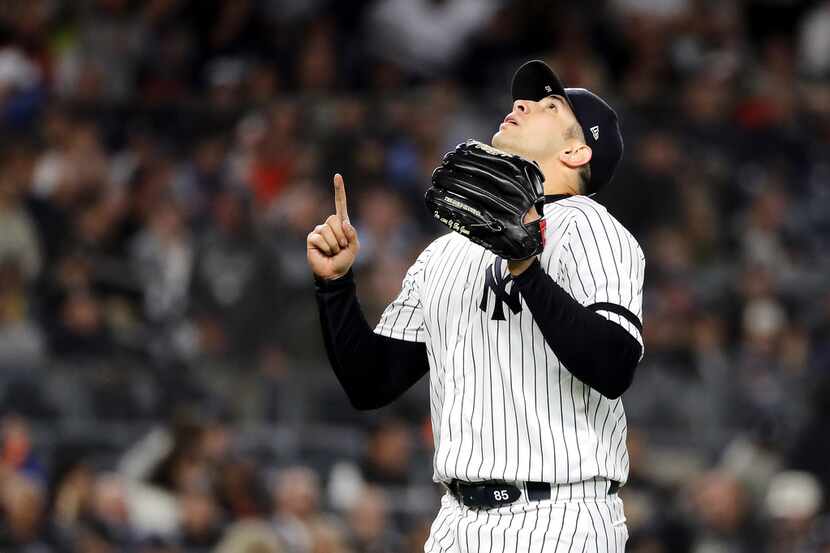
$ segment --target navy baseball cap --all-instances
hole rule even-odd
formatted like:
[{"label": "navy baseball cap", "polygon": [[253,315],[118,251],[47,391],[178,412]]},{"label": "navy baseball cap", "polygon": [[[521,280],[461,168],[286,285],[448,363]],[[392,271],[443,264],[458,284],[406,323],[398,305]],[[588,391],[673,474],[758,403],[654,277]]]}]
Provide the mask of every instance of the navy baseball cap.
[{"label": "navy baseball cap", "polygon": [[582,128],[587,145],[592,148],[592,157],[590,162],[591,176],[587,189],[588,195],[596,193],[606,184],[611,181],[622,157],[624,147],[617,114],[602,98],[583,88],[565,88],[559,78],[547,64],[540,60],[532,60],[523,64],[514,75],[511,88],[514,101],[519,99],[537,101],[552,95],[561,95],[566,99]]}]

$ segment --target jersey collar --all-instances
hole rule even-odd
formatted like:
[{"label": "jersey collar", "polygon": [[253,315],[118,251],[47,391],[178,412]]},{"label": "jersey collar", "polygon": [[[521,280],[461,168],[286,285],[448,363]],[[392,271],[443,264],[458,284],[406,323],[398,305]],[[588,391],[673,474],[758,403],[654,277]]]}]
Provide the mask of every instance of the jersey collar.
[{"label": "jersey collar", "polygon": [[545,204],[552,203],[569,197],[573,195],[569,194],[550,194],[544,196],[545,200]]}]

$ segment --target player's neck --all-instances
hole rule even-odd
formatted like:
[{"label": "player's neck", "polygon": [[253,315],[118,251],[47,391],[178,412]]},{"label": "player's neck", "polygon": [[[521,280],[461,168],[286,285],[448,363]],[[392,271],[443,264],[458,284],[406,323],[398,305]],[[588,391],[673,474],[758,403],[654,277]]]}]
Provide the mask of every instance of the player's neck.
[{"label": "player's neck", "polygon": [[545,195],[557,195],[562,194],[575,195],[579,194],[579,187],[576,179],[576,175],[573,175],[571,170],[563,170],[562,164],[555,160],[553,162],[545,163],[540,163],[540,168],[545,176],[544,189]]}]

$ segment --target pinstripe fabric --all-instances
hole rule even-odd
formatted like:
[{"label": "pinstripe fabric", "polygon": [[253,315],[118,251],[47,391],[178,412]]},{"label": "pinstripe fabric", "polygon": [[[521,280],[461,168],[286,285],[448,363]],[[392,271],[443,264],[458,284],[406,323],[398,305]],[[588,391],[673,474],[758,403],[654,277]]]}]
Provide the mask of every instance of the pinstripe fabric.
[{"label": "pinstripe fabric", "polygon": [[[453,232],[439,238],[424,250],[406,274],[400,294],[385,310],[374,332],[394,338],[426,343],[430,370],[430,409],[435,442],[434,473],[435,481],[500,479],[514,481],[579,482],[601,477],[626,482],[629,461],[625,444],[627,425],[621,400],[607,399],[571,375],[547,345],[524,302],[516,313],[503,304],[504,320],[493,319],[500,298],[485,284],[487,272],[506,281],[501,299],[506,300],[511,288],[506,263],[496,263],[495,255]],[[547,244],[540,258],[543,269],[574,298],[585,306],[606,303],[617,304],[642,321],[643,253],[635,239],[603,207],[587,197],[576,196],[545,204]],[[623,327],[642,344],[641,332],[626,317],[600,308],[596,312]]]},{"label": "pinstripe fabric", "polygon": [[[625,540],[625,530],[612,525],[616,513],[600,501],[578,503],[578,498],[587,497],[599,478],[625,482],[628,475],[627,424],[621,399],[610,400],[572,376],[549,347],[521,296],[511,296],[512,285],[506,263],[454,232],[438,238],[421,253],[404,278],[400,294],[385,310],[374,332],[394,338],[425,343],[430,367],[429,378],[431,420],[435,442],[434,481],[467,480],[537,481],[577,485],[558,487],[545,517],[533,504],[525,504],[527,510],[506,514],[467,513],[445,504],[434,526],[426,551],[520,551],[536,543],[560,545],[558,551],[619,551]],[[642,291],[645,260],[638,242],[600,204],[580,195],[545,204],[546,246],[539,260],[544,271],[582,305],[611,304],[622,307],[642,322]],[[642,344],[642,333],[628,318],[599,305],[596,312],[627,330]]]},{"label": "pinstripe fabric", "polygon": [[585,499],[531,502],[486,510],[472,510],[458,503],[449,494],[442,497],[442,505],[424,548],[425,553],[623,553],[628,535],[622,511],[622,502],[617,495]]}]

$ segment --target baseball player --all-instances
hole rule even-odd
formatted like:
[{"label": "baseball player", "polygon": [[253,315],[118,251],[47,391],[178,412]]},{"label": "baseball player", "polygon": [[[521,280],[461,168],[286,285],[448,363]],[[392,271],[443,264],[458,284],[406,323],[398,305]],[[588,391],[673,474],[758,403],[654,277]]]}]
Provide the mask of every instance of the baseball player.
[{"label": "baseball player", "polygon": [[357,300],[351,268],[360,245],[349,219],[343,178],[334,176],[336,212],[307,236],[308,261],[315,276],[322,331],[333,370],[356,409],[374,409],[391,403],[428,372],[434,445],[434,480],[447,488],[424,549],[428,552],[622,552],[628,536],[619,489],[627,480],[626,418],[620,397],[629,386],[643,353],[641,329],[644,254],[628,231],[590,196],[611,180],[624,150],[616,113],[604,100],[582,88],[565,88],[552,70],[541,61],[530,61],[518,69],[512,82],[513,107],[488,146],[470,140],[446,155],[425,198],[432,214],[454,231],[438,238],[421,253],[404,278],[400,295],[387,307],[374,331],[366,322]]}]

